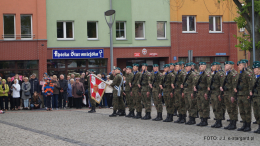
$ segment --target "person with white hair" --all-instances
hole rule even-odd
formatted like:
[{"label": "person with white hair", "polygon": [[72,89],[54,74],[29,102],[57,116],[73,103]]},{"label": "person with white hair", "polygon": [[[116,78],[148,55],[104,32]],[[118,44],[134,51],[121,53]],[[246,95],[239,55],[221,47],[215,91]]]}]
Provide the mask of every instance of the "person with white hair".
[{"label": "person with white hair", "polygon": [[19,82],[16,78],[14,81],[14,83],[11,88],[11,89],[13,92],[13,105],[15,110],[18,110],[18,108],[20,105],[20,87]]}]

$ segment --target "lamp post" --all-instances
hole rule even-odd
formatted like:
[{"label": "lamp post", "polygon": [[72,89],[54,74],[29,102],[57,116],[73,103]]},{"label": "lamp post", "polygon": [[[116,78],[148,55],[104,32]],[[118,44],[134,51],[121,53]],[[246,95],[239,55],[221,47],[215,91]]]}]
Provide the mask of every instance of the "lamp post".
[{"label": "lamp post", "polygon": [[254,0],[252,0],[252,27],[253,41],[253,61],[255,61],[255,29],[254,26],[255,28],[254,23],[254,12],[255,14],[254,9]]},{"label": "lamp post", "polygon": [[[109,27],[110,31],[110,59],[111,65],[110,63],[111,69],[112,72],[113,68],[113,42],[112,37],[113,39],[112,32],[112,28],[115,18],[115,10],[112,9],[112,5],[110,2],[110,10],[109,10],[104,13],[105,15],[105,19]],[[110,16],[110,22],[108,22],[106,16]],[[112,15],[114,15],[114,18],[112,18]]]}]

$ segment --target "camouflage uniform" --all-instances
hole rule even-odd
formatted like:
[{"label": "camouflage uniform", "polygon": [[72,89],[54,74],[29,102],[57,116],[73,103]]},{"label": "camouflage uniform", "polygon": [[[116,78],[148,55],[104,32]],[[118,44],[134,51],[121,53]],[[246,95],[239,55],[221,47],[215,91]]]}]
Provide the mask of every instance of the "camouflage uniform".
[{"label": "camouflage uniform", "polygon": [[125,74],[126,81],[125,84],[125,88],[126,100],[129,110],[129,111],[133,111],[134,109],[133,98],[130,94],[130,89],[129,82],[130,84],[134,76],[134,74],[132,73],[128,73],[130,74]]},{"label": "camouflage uniform", "polygon": [[[114,111],[119,110],[125,111],[125,107],[123,99],[123,82],[121,86],[121,87],[120,86],[121,82],[123,78],[119,72],[115,77],[112,84],[109,86],[113,87],[113,109]],[[114,88],[115,86],[122,88],[121,89],[121,92],[119,97],[117,94],[118,92],[119,91]]]},{"label": "camouflage uniform", "polygon": [[134,107],[136,110],[136,112],[140,112],[140,114],[142,110],[141,97],[139,94],[139,90],[138,83],[140,76],[142,75],[141,72],[136,71],[134,74],[133,80],[131,82],[132,87],[131,88],[132,95],[133,97],[133,101]]},{"label": "camouflage uniform", "polygon": [[160,91],[160,87],[159,86],[162,74],[158,71],[159,72],[154,72],[152,73],[150,78],[149,83],[150,84],[153,86],[152,91],[152,96],[154,101],[155,107],[158,113],[162,113],[163,110],[162,105],[162,98],[159,98],[158,96]]},{"label": "camouflage uniform", "polygon": [[151,73],[147,71],[143,73],[142,74],[139,78],[138,84],[141,86],[141,96],[142,102],[145,108],[145,112],[148,113],[146,112],[151,112],[151,96],[147,97],[147,92],[150,92],[149,82],[151,74]]},{"label": "camouflage uniform", "polygon": [[[260,126],[260,117],[259,119],[260,115],[260,77],[259,77],[255,79],[254,80],[253,85],[257,84],[256,85],[256,87],[252,90],[254,90],[253,93],[254,91],[253,98],[253,105],[254,115],[257,122],[257,124],[259,124]],[[260,134],[260,131],[259,132]]]},{"label": "camouflage uniform", "polygon": [[[197,104],[197,116],[199,115],[202,115],[202,112],[199,110],[199,107],[201,107],[201,102],[199,102],[196,100],[196,104]],[[196,76],[199,76],[201,74],[198,71],[193,71],[196,74]],[[199,77],[198,78],[195,78],[194,82],[197,83],[198,82]],[[198,95],[197,94],[193,95],[195,99],[196,98],[197,99],[197,97]],[[197,117],[198,118],[198,117]]]},{"label": "camouflage uniform", "polygon": [[165,122],[168,122],[168,120],[172,121],[173,120],[172,118],[174,111],[173,102],[173,98],[171,98],[170,94],[172,91],[173,90],[171,84],[173,84],[173,83],[175,79],[175,75],[171,73],[167,72],[168,73],[164,73],[166,74],[162,76],[160,85],[164,86],[163,87],[163,94],[165,102],[167,113],[167,118],[171,118],[170,119],[166,119]]}]

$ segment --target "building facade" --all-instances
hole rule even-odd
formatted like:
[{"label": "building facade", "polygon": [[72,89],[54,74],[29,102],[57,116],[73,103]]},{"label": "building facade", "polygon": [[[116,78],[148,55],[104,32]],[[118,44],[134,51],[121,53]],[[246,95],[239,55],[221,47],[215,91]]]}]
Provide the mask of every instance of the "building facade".
[{"label": "building facade", "polygon": [[3,78],[13,76],[17,73],[21,75],[29,76],[33,73],[42,75],[47,68],[46,59],[47,61],[47,44],[46,21],[46,4],[45,0],[22,0],[24,1],[16,0],[0,0],[0,34],[2,34],[0,38],[0,76]]}]

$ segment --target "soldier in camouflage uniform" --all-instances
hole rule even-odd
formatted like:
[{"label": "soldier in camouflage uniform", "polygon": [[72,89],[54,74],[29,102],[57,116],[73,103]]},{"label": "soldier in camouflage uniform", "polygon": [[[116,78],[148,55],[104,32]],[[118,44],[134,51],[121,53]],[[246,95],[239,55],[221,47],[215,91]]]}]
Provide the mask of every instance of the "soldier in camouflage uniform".
[{"label": "soldier in camouflage uniform", "polygon": [[174,123],[185,123],[186,121],[186,113],[185,100],[182,96],[183,88],[183,83],[186,76],[186,72],[183,72],[183,70],[181,70],[181,62],[180,64],[179,62],[175,64],[175,70],[177,71],[176,75],[175,79],[176,77],[176,83],[174,85],[174,90],[175,104],[177,108],[179,115],[179,117],[177,121],[174,121]]},{"label": "soldier in camouflage uniform", "polygon": [[223,128],[225,129],[232,130],[236,129],[236,122],[238,118],[238,114],[237,102],[234,97],[235,97],[235,91],[237,83],[238,77],[236,73],[232,70],[232,66],[233,62],[229,61],[225,62],[225,71],[226,71],[225,75],[224,80],[221,80],[221,85],[223,86],[219,88],[221,89],[219,90],[224,91],[224,100],[226,108],[230,118],[230,124],[226,127]]},{"label": "soldier in camouflage uniform", "polygon": [[[91,98],[91,93],[90,86],[91,88],[90,83],[90,75],[87,76],[88,84],[88,90],[89,98],[91,105],[91,110],[87,112],[89,113],[93,113],[97,111],[95,111],[96,105],[96,101],[95,100]],[[88,70],[90,71],[90,74],[94,74],[94,70],[92,69]]]},{"label": "soldier in camouflage uniform", "polygon": [[133,98],[134,108],[135,108],[137,113],[135,117],[132,117],[136,119],[142,118],[141,113],[142,109],[141,98],[141,94],[139,90],[138,83],[139,83],[139,79],[142,74],[143,73],[139,72],[138,71],[139,64],[133,64],[133,72],[134,76],[131,82],[130,83],[130,94]]},{"label": "soldier in camouflage uniform", "polygon": [[121,69],[118,67],[116,67],[115,70],[116,75],[113,81],[114,82],[109,85],[112,87],[113,87],[113,113],[108,117],[116,117],[117,115],[116,111],[119,110],[120,112],[119,116],[125,116],[125,107],[123,99],[123,78],[121,74],[119,73],[121,73]]},{"label": "soldier in camouflage uniform", "polygon": [[142,75],[139,77],[138,86],[141,90],[141,99],[143,104],[145,108],[145,111],[146,115],[142,118],[140,119],[144,120],[148,120],[151,119],[151,95],[150,97],[151,88],[149,86],[149,81],[151,76],[150,72],[147,71],[147,65],[148,64],[144,63],[142,65]]},{"label": "soldier in camouflage uniform", "polygon": [[[195,69],[196,64],[192,62],[189,64],[191,64],[191,68],[193,68],[191,70],[197,75],[195,76],[199,76],[200,73],[197,71]],[[201,107],[201,103],[196,101],[197,103],[196,102],[197,106],[197,114],[196,118],[199,118],[199,115],[202,115],[202,111],[201,113],[198,109],[198,107]],[[197,98],[197,94],[193,95],[195,97],[193,98]],[[194,81],[197,82],[197,81],[198,80]],[[203,118],[201,117],[200,117],[201,119]],[[196,79],[198,79],[197,77]]]},{"label": "soldier in camouflage uniform", "polygon": [[245,66],[246,68],[246,61],[239,61],[238,64],[239,64],[238,67],[240,71],[239,78],[237,82],[237,89],[234,91],[237,92],[237,100],[241,117],[243,121],[243,125],[242,127],[237,130],[239,131],[243,131],[248,132],[246,131],[251,131],[251,104],[249,98],[250,100],[250,93],[252,96],[252,92],[253,84],[252,77],[250,72],[246,71]]},{"label": "soldier in camouflage uniform", "polygon": [[160,97],[158,96],[160,91],[159,82],[160,84],[161,76],[162,75],[158,70],[158,64],[154,64],[153,67],[153,73],[151,73],[151,76],[149,80],[149,85],[152,90],[152,96],[154,101],[155,107],[157,111],[157,117],[152,121],[161,121],[162,119],[162,113],[163,109],[162,102],[162,98],[158,98]]},{"label": "soldier in camouflage uniform", "polygon": [[124,73],[125,78],[126,76],[125,88],[125,92],[126,100],[129,110],[129,114],[125,116],[128,117],[133,117],[135,116],[134,111],[133,98],[130,94],[130,84],[134,76],[134,74],[132,72],[132,68],[131,66],[127,66],[126,69],[126,73]]},{"label": "soldier in camouflage uniform", "polygon": [[202,117],[201,122],[196,126],[207,126],[208,124],[209,123],[207,121],[210,110],[209,112],[209,103],[208,94],[207,94],[210,89],[211,78],[211,74],[209,72],[205,71],[206,69],[206,63],[204,62],[200,62],[199,65],[200,74],[201,75],[197,76],[198,80],[196,80],[196,83],[194,87],[194,91],[197,92],[197,104],[200,104],[200,106],[198,106],[198,109],[201,113],[200,117]]},{"label": "soldier in camouflage uniform", "polygon": [[[173,116],[177,116],[177,110],[178,106],[175,104],[177,99],[175,98],[174,93],[173,91],[172,94],[173,98],[172,96],[173,100],[173,105],[174,111]],[[176,77],[176,73],[174,67],[175,69],[175,64],[173,63],[168,64],[170,65],[170,69],[169,72],[174,74]]]},{"label": "soldier in camouflage uniform", "polygon": [[259,126],[257,130],[253,132],[256,133],[260,134],[260,117],[259,119],[260,115],[260,63],[255,63],[252,68],[254,69],[255,79],[253,81],[253,93],[251,94],[253,99],[250,100],[253,100],[253,106],[254,114],[256,121]]},{"label": "soldier in camouflage uniform", "polygon": [[193,96],[193,91],[195,84],[196,79],[196,75],[191,69],[191,65],[190,63],[186,63],[185,65],[185,69],[187,73],[187,74],[184,81],[183,85],[184,91],[184,93],[182,93],[182,97],[183,96],[185,100],[186,112],[188,109],[189,115],[189,121],[184,124],[191,125],[196,124],[195,117],[196,117],[197,109],[196,100]]},{"label": "soldier in camouflage uniform", "polygon": [[214,128],[218,128],[222,127],[222,121],[221,121],[223,117],[223,112],[224,112],[222,108],[222,102],[220,101],[223,101],[220,96],[220,90],[221,84],[220,84],[222,77],[223,79],[224,73],[224,72],[220,70],[218,70],[220,63],[218,62],[214,62],[210,65],[213,67],[211,67],[213,72],[211,81],[210,92],[210,99],[214,115],[215,115],[216,122],[210,127]]},{"label": "soldier in camouflage uniform", "polygon": [[[172,96],[173,97],[172,93],[173,87],[173,83],[175,79],[175,75],[174,75],[171,73],[169,73],[169,66],[170,68],[169,64],[165,64],[164,66],[164,70],[165,74],[162,76],[160,84],[161,91],[163,91],[163,94],[165,102],[167,113],[167,118],[162,122],[172,122],[173,120],[174,107],[173,106],[173,100]],[[159,93],[159,97],[161,97],[161,93]]]}]

